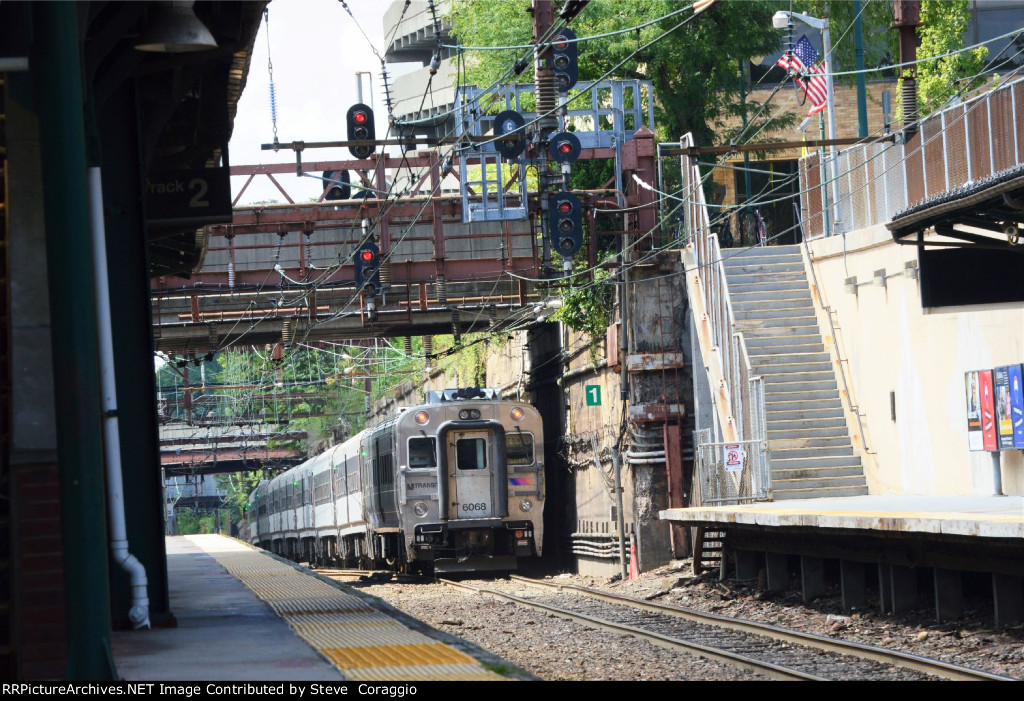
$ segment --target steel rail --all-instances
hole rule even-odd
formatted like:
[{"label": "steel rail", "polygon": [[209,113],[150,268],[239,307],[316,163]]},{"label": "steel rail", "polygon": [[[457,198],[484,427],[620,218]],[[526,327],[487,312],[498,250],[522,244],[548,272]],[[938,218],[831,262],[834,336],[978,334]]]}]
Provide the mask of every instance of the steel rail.
[{"label": "steel rail", "polygon": [[652,612],[682,618],[686,620],[772,638],[784,642],[808,646],[829,652],[851,656],[910,669],[948,680],[963,681],[1015,681],[1011,678],[894,650],[797,631],[763,623],[697,611],[679,606],[656,603],[578,585],[542,581],[517,575],[510,575],[512,580],[541,588],[576,591],[609,603],[619,604]]},{"label": "steel rail", "polygon": [[532,608],[594,628],[631,636],[668,648],[707,658],[740,669],[764,675],[776,680],[791,681],[826,681],[822,677],[802,672],[734,653],[656,633],[632,626],[612,622],[518,597],[503,592],[439,578],[438,582],[451,587],[510,601],[524,607]]}]

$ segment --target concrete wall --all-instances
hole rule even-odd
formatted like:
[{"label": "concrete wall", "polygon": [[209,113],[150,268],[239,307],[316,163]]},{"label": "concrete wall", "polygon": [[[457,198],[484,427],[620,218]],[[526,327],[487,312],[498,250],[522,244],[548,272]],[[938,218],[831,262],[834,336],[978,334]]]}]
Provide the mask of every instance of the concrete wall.
[{"label": "concrete wall", "polygon": [[56,435],[45,231],[43,216],[43,186],[41,181],[38,126],[33,115],[12,99],[7,103],[8,157],[9,161],[10,291],[12,346],[12,405],[18,409],[13,412],[12,462],[17,465],[24,460],[56,460]]},{"label": "concrete wall", "polygon": [[[837,323],[836,345],[845,359],[854,402],[863,414],[869,487],[872,494],[948,495],[985,495],[993,493],[992,454],[968,451],[964,376],[967,371],[1024,362],[1024,305],[993,305],[928,311],[921,308],[918,280],[903,275],[905,261],[916,261],[916,248],[894,244],[887,229],[880,226],[840,236],[815,240],[809,244],[822,302],[835,310]],[[1001,474],[1004,494],[1024,495],[1024,467],[1020,450],[1001,452]],[[856,295],[843,289],[845,279],[856,276],[859,282],[872,281],[875,271],[884,269],[889,276],[884,287],[874,282],[858,286]],[[891,416],[890,392],[895,392],[895,420]],[[822,326],[823,336],[831,335],[827,323]]]}]

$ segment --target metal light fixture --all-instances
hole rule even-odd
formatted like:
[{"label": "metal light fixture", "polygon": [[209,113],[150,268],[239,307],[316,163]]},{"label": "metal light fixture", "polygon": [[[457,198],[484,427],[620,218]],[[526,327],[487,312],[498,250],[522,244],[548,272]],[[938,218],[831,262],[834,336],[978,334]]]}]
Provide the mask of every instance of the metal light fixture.
[{"label": "metal light fixture", "polygon": [[194,13],[192,0],[176,0],[155,4],[150,12],[146,25],[134,48],[141,51],[163,53],[183,53],[201,51],[217,48],[217,44],[211,32]]}]

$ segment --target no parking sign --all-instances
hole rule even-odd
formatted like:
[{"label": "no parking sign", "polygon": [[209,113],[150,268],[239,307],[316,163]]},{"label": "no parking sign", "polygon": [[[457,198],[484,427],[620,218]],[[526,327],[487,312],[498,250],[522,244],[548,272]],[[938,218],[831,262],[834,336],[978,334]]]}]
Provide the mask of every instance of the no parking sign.
[{"label": "no parking sign", "polygon": [[723,449],[725,470],[728,472],[739,472],[743,470],[743,464],[744,454],[740,445],[725,445]]}]

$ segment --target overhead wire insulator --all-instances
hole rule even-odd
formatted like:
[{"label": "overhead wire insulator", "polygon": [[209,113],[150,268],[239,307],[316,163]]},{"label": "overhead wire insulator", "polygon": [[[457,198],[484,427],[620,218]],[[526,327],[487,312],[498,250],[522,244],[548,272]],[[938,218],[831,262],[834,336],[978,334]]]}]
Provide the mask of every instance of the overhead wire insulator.
[{"label": "overhead wire insulator", "polygon": [[404,351],[407,357],[411,357],[413,351],[412,338],[407,335],[404,339]]},{"label": "overhead wire insulator", "polygon": [[452,332],[456,343],[461,340],[461,329],[459,313],[458,309],[452,309]]},{"label": "overhead wire insulator", "polygon": [[278,137],[276,95],[276,90],[273,73],[273,67],[270,48],[269,8],[264,8],[264,19],[267,29],[266,34],[267,40],[268,62],[269,86],[269,99],[272,122],[274,151],[278,151],[279,141]]},{"label": "overhead wire insulator", "polygon": [[382,61],[381,66],[381,70],[384,94],[386,108],[388,113],[390,123],[393,124],[395,119],[394,117],[392,99],[390,90],[389,79],[385,63]]},{"label": "overhead wire insulator", "polygon": [[447,297],[446,280],[445,275],[437,275],[436,287],[438,302],[441,306],[446,306],[448,301]]},{"label": "overhead wire insulator", "polygon": [[276,126],[277,118],[276,91],[275,83],[271,81],[269,84],[269,99],[272,121]]}]

